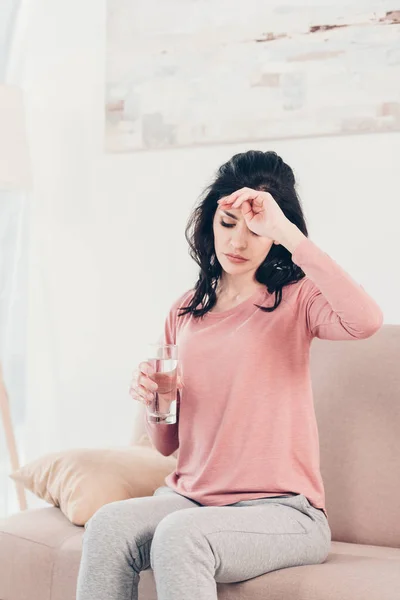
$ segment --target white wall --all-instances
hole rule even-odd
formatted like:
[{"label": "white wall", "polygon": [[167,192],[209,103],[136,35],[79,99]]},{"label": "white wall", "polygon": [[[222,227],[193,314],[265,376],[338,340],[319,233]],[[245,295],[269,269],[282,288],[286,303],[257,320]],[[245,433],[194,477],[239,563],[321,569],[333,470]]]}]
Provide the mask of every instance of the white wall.
[{"label": "white wall", "polygon": [[[200,148],[126,155],[103,154],[103,122],[105,42],[105,0],[36,1],[31,15],[26,41],[28,52],[25,72],[35,184],[31,207],[28,426],[25,452],[30,459],[47,451],[76,446],[118,445],[128,442],[137,412],[128,394],[131,371],[144,356],[144,345],[157,337],[171,302],[195,282],[196,268],[188,256],[184,228],[190,209],[218,166],[236,152],[248,150],[248,145]],[[400,323],[399,247],[397,243],[399,226],[398,177],[394,158],[400,156],[400,134],[390,134],[343,138],[313,139],[260,144],[251,148],[274,149],[296,170],[311,238],[353,275],[382,306],[386,323]]]}]

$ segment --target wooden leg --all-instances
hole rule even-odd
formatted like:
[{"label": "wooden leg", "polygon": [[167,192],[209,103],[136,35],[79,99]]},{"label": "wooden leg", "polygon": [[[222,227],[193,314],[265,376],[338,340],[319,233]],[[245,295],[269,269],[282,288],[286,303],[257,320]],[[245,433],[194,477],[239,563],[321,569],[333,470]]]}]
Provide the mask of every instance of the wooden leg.
[{"label": "wooden leg", "polygon": [[[0,363],[0,409],[5,435],[6,445],[9,453],[12,471],[18,470],[19,464],[17,448],[15,436],[12,423],[9,400],[3,377],[2,367]],[[24,487],[21,482],[15,482],[20,510],[27,510],[27,505],[26,496]]]}]

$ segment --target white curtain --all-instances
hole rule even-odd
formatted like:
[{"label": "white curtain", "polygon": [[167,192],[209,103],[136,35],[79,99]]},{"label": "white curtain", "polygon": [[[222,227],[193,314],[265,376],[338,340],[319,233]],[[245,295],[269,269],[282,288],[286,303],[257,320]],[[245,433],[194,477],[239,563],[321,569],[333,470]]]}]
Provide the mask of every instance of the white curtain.
[{"label": "white curtain", "polygon": [[[17,440],[18,450],[21,462],[25,460],[22,444],[26,402],[26,340],[28,261],[27,251],[28,245],[28,198],[26,193],[17,191],[7,191],[1,188],[0,180],[0,358],[3,369],[3,374],[11,405],[11,413]],[[9,71],[15,39],[17,20],[21,4],[20,0],[0,0],[0,83],[10,83]],[[14,484],[8,476],[10,471],[9,457],[6,448],[3,428],[0,422],[0,518],[17,511],[18,505]]]},{"label": "white curtain", "polygon": [[2,81],[4,81],[11,50],[14,30],[20,5],[20,0],[1,0],[0,7],[0,72]]}]

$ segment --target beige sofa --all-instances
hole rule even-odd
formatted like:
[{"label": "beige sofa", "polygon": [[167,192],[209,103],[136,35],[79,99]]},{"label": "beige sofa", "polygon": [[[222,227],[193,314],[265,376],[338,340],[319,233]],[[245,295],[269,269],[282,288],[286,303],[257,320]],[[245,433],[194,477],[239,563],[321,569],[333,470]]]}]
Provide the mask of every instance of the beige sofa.
[{"label": "beige sofa", "polygon": [[[326,491],[326,503],[332,534],[331,553],[323,564],[281,569],[251,580],[232,584],[218,584],[218,600],[400,600],[400,326],[384,325],[373,337],[358,341],[330,341],[314,340],[311,349],[311,367],[317,419],[319,428],[321,455],[321,469]],[[83,528],[72,525],[57,508],[45,507],[16,514],[0,522],[0,600],[73,600],[80,558]],[[152,569],[141,572],[140,600],[157,600]]]}]

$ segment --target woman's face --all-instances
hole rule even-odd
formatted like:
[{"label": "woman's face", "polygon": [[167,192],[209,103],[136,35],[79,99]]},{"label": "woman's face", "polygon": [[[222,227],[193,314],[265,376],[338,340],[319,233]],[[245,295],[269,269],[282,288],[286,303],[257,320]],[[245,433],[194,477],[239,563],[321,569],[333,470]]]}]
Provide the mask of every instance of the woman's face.
[{"label": "woman's face", "polygon": [[[217,258],[223,270],[228,273],[233,275],[240,274],[250,271],[255,272],[259,266],[265,259],[273,243],[271,239],[257,235],[248,228],[242,214],[241,209],[233,209],[228,206],[223,209],[218,207],[215,213],[213,221],[214,243]],[[239,255],[248,260],[235,262],[229,259],[227,254]]]}]

